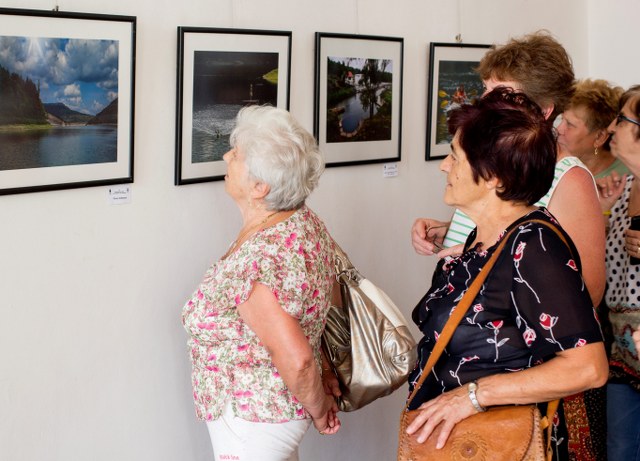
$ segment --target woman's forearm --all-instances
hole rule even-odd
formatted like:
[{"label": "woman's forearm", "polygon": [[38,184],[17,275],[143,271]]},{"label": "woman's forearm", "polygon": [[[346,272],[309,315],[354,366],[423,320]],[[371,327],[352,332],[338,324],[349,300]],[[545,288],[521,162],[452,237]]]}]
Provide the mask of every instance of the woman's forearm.
[{"label": "woman's forearm", "polygon": [[311,352],[310,347],[308,353],[293,353],[291,350],[288,357],[279,357],[277,353],[272,355],[273,362],[283,380],[290,391],[309,413],[314,418],[320,417],[327,412],[325,401],[325,395],[321,375]]},{"label": "woman's forearm", "polygon": [[253,330],[271,355],[272,361],[286,386],[311,415],[315,418],[323,416],[328,410],[331,405],[324,392],[320,372],[315,360],[312,348],[298,321],[283,310],[274,295],[265,285],[257,283],[250,297],[243,303],[238,306],[239,313],[248,326]]},{"label": "woman's forearm", "polygon": [[603,343],[593,343],[579,348],[575,348],[561,353],[547,362],[519,372],[504,373],[486,377],[478,380],[478,389],[476,393],[479,402],[483,407],[511,404],[524,404],[548,401],[568,396],[591,388],[600,387],[605,384],[608,374],[608,365]]}]

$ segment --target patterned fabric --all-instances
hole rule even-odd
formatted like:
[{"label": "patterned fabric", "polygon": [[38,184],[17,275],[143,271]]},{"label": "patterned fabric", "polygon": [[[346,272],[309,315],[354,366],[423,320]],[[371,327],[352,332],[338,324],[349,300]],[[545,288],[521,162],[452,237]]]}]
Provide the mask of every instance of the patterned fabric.
[{"label": "patterned fabric", "polygon": [[[602,340],[598,322],[579,270],[579,261],[572,258],[578,253],[571,242],[571,252],[552,230],[540,224],[522,222],[534,217],[558,224],[545,209],[539,209],[516,221],[506,230],[517,227],[477,296],[463,319],[434,369],[412,402],[412,409],[444,392],[479,378],[499,373],[518,371],[534,366],[552,358],[558,352]],[[412,317],[424,335],[418,346],[418,364],[409,377],[410,391],[418,379],[432,349],[450,314],[497,246],[468,248],[475,238],[475,231],[469,236],[464,253],[445,264],[435,277],[433,285],[414,310]],[[567,440],[563,411],[560,411],[554,427],[556,459],[568,459]]]},{"label": "patterned fabric", "polygon": [[303,207],[288,219],[256,233],[225,259],[214,263],[206,273],[203,281],[182,310],[183,324],[190,336],[189,345],[191,351],[193,395],[198,418],[207,421],[219,418],[229,398],[236,416],[250,421],[275,423],[308,418],[308,414],[287,388],[275,367],[267,350],[255,334],[242,320],[236,307],[248,299],[255,283],[261,283],[270,288],[285,311],[298,320],[314,351],[320,370],[320,339],[329,305],[331,288],[334,280],[333,258],[335,245],[321,220],[308,207]]},{"label": "patterned fabric", "polygon": [[606,249],[607,280],[608,286],[605,298],[609,311],[609,317],[614,339],[611,351],[610,364],[610,373],[615,382],[623,382],[632,385],[636,390],[640,390],[640,363],[637,351],[631,336],[633,331],[640,323],[640,265],[631,265],[629,256],[624,247],[624,233],[630,226],[631,218],[628,214],[629,198],[634,178],[630,175],[622,194],[611,210],[610,229],[607,236]]},{"label": "patterned fabric", "polygon": [[[472,230],[476,227],[474,222],[466,214],[461,211],[456,209],[453,216],[447,233],[443,243],[443,247],[447,248],[464,243]],[[565,173],[574,167],[579,167],[589,171],[583,163],[576,157],[565,157],[558,161],[555,168],[554,178],[551,187],[545,196],[544,196],[534,205],[542,207],[547,207],[556,188]]]},{"label": "patterned fabric", "polygon": [[607,457],[606,444],[607,425],[606,420],[606,387],[591,389],[584,392],[563,398],[564,413],[568,432],[568,447],[571,460],[582,461],[606,461]]}]

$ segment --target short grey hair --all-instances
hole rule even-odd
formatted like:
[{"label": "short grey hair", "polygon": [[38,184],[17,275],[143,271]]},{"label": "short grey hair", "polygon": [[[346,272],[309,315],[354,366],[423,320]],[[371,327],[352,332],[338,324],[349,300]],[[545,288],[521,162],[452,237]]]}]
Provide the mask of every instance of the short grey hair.
[{"label": "short grey hair", "polygon": [[236,125],[230,136],[230,145],[240,149],[244,155],[248,173],[251,178],[269,185],[271,189],[265,199],[268,210],[292,210],[301,207],[310,193],[315,189],[324,170],[324,161],[314,137],[298,123],[288,111],[267,105],[259,106],[246,106],[238,112]]}]

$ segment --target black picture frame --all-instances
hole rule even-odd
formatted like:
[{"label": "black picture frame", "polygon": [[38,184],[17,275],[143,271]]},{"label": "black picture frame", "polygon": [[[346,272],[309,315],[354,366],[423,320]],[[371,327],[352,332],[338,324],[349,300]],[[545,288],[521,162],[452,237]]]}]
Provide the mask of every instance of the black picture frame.
[{"label": "black picture frame", "polygon": [[226,166],[222,156],[229,148],[229,137],[237,112],[245,105],[266,103],[289,110],[292,31],[195,27],[179,26],[178,31],[176,140],[175,185],[181,185],[222,180],[226,172]]},{"label": "black picture frame", "polygon": [[[447,112],[461,102],[471,102],[474,98],[482,95],[483,87],[481,79],[474,70],[491,45],[477,44],[447,43],[431,42],[429,49],[430,63],[429,67],[428,88],[426,140],[426,161],[445,158],[448,153],[451,139],[446,126]],[[462,92],[458,91],[462,85]]]},{"label": "black picture frame", "polygon": [[403,68],[404,38],[316,32],[314,94],[314,133],[325,156],[327,166],[331,167],[401,161]]},{"label": "black picture frame", "polygon": [[136,55],[136,17],[130,16],[4,8],[0,10],[0,195],[65,189],[133,182],[135,65]]}]

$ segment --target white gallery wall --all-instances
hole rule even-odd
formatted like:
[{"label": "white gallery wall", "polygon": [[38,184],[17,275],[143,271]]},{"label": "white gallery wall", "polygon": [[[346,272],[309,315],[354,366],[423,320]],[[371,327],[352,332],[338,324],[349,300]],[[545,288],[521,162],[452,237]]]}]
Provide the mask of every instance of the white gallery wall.
[{"label": "white gallery wall", "polygon": [[[110,205],[105,187],[0,196],[0,459],[10,461],[134,461],[202,461],[212,459],[205,426],[194,419],[185,334],[180,323],[180,309],[210,263],[219,257],[240,228],[240,216],[220,182],[174,187],[177,25],[293,31],[290,111],[311,131],[313,118],[314,40],[315,31],[404,37],[404,94],[402,110],[402,157],[396,178],[383,178],[381,165],[329,168],[309,202],[364,274],[383,286],[407,316],[427,288],[435,260],[414,255],[408,234],[415,216],[449,217],[451,211],[441,203],[443,179],[436,162],[425,162],[426,97],[429,42],[452,42],[459,32],[466,43],[493,43],[545,27],[569,49],[579,76],[596,75],[626,85],[640,80],[633,20],[640,12],[635,0],[606,2],[571,0],[401,0],[394,2],[378,0],[182,0],[112,0],[108,2],[85,0],[4,0],[2,7],[46,9],[137,16],[137,50],[135,104],[135,177],[130,204]],[[303,440],[302,460],[395,460],[398,420],[405,389],[356,413],[343,415],[343,430],[333,438],[321,437],[311,430]],[[633,55],[635,70],[629,74],[627,65]]]}]

